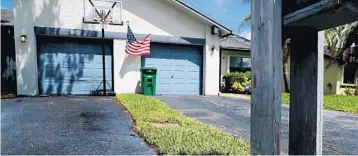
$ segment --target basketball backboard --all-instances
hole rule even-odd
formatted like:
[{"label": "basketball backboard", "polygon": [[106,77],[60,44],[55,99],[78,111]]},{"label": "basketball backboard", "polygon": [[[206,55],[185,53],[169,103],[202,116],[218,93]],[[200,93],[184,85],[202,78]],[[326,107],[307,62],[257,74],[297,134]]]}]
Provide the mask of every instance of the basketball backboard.
[{"label": "basketball backboard", "polygon": [[122,16],[122,2],[118,0],[83,0],[84,2],[83,22],[86,23],[97,24],[101,24],[101,20],[104,19],[105,24],[114,25],[123,25]]}]

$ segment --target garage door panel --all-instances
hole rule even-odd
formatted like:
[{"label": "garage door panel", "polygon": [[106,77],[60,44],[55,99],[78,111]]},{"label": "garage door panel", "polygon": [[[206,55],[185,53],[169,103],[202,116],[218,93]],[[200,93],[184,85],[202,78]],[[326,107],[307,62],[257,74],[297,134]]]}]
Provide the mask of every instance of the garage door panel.
[{"label": "garage door panel", "polygon": [[[101,81],[80,81],[82,82],[76,81],[66,81],[66,80],[60,83],[55,83],[51,81],[44,81],[41,89],[44,94],[88,94],[95,88],[100,87],[98,88],[103,88],[103,84],[99,85]],[[111,82],[113,81],[108,81],[109,84],[113,83]]]},{"label": "garage door panel", "polygon": [[92,70],[84,70],[80,72],[71,72],[64,68],[56,69],[50,68],[48,68],[44,71],[42,71],[41,79],[45,81],[45,80],[60,79],[67,79],[86,80],[91,80],[96,79],[96,77],[100,78],[97,80],[99,80],[102,78],[96,75],[98,74]]},{"label": "garage door panel", "polygon": [[[103,79],[101,40],[81,39],[72,39],[60,40],[57,38],[51,38],[48,40],[44,40],[40,39],[39,51],[39,80],[40,94],[89,94],[98,88]],[[108,42],[106,46],[106,53],[105,57],[106,61],[106,79],[110,86],[108,87],[112,88],[112,62],[111,49]],[[103,85],[99,88],[102,89]]]},{"label": "garage door panel", "polygon": [[142,58],[142,66],[147,67],[155,67],[158,69],[157,74],[157,94],[183,94],[196,95],[200,94],[201,89],[201,79],[202,59],[201,50],[196,47],[190,46],[169,45],[165,44],[151,44],[151,52],[150,56],[146,56]]},{"label": "garage door panel", "polygon": [[[60,68],[56,68],[61,66],[54,67],[52,66],[46,66],[38,69],[42,72],[42,79],[44,80],[48,78],[51,79],[57,78],[60,74],[63,78],[69,78],[73,76],[80,80],[93,79],[98,80],[102,80],[103,78],[103,72],[102,68],[98,69],[88,68],[81,68],[80,70],[75,68],[71,69],[72,68],[64,68],[66,67]],[[112,71],[111,69],[107,69],[106,72],[106,76],[111,76]]]},{"label": "garage door panel", "polygon": [[[102,56],[99,54],[97,54],[101,56],[83,55],[79,56],[78,54],[77,56],[74,54],[70,55],[61,53],[56,53],[58,54],[50,53],[48,54],[44,53],[46,54],[41,54],[39,58],[39,63],[44,65],[42,66],[61,66],[61,68],[74,68],[72,69],[81,68],[95,68],[102,69]],[[112,61],[111,56],[105,56],[106,62],[106,66],[111,67],[112,65]]]},{"label": "garage door panel", "polygon": [[[47,81],[49,82],[44,81],[42,85],[42,89],[43,93],[48,94],[75,94],[73,93],[80,94],[89,94],[93,89],[94,88],[98,86],[94,85],[93,81],[80,81],[82,82],[76,81],[68,81],[58,82],[58,83],[51,81]],[[101,81],[98,81],[98,85],[99,83]]]},{"label": "garage door panel", "polygon": [[158,87],[158,84],[156,88],[157,93],[165,94],[169,94],[172,90],[170,89],[173,87],[170,81],[168,84],[168,82],[164,82],[159,85],[162,87]]},{"label": "garage door panel", "polygon": [[146,60],[146,64],[149,66],[151,65],[155,66],[159,66],[157,65],[162,66],[169,66],[170,63],[174,63],[167,59],[152,59],[154,60],[150,59],[147,61]]},{"label": "garage door panel", "polygon": [[93,65],[95,64],[83,63],[80,62],[76,63],[59,62],[51,62],[45,61],[47,62],[40,62],[40,64],[42,67],[51,68],[56,68],[58,67],[67,69],[69,71],[79,69],[92,69],[97,66]]},{"label": "garage door panel", "polygon": [[197,62],[201,62],[201,59],[190,59],[192,60],[187,60],[187,64],[186,65],[190,67],[196,67],[196,69],[199,65],[198,66]]}]

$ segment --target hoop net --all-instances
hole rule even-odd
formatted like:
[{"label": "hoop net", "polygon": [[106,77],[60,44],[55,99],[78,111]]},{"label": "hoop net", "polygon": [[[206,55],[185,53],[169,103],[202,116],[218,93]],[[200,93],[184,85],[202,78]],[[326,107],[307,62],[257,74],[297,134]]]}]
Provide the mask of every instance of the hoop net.
[{"label": "hoop net", "polygon": [[94,13],[94,19],[99,22],[102,26],[103,27],[107,26],[107,25],[113,21],[112,19],[113,19],[111,11],[111,8],[95,8]]},{"label": "hoop net", "polygon": [[117,2],[107,1],[98,1],[92,0],[93,4],[94,4],[93,9],[94,9],[93,12],[94,17],[93,18],[94,20],[100,22],[100,23],[102,26],[103,27],[107,26],[109,23],[113,23],[113,9],[115,6]]},{"label": "hoop net", "polygon": [[86,23],[98,24],[109,25],[119,25],[123,24],[122,19],[122,11],[121,13],[122,8],[122,4],[121,0],[82,0],[84,1],[83,22]]}]

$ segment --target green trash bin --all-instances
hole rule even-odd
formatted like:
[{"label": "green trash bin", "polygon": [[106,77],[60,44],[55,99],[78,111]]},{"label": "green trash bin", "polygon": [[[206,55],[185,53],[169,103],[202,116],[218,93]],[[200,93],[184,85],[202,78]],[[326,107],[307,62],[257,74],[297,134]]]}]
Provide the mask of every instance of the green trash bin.
[{"label": "green trash bin", "polygon": [[156,81],[157,69],[153,67],[147,67],[145,68],[141,68],[141,82],[142,91],[143,95],[147,95],[152,96],[156,94]]}]

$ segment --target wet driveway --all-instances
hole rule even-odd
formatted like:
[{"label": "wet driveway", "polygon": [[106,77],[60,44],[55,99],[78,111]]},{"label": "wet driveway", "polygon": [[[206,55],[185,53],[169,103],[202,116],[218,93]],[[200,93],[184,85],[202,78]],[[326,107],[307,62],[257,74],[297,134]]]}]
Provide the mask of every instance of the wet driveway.
[{"label": "wet driveway", "polygon": [[[250,140],[250,103],[248,100],[225,97],[213,96],[157,96],[157,98],[167,103],[170,107],[175,109],[190,117],[194,118],[198,120],[216,127],[234,136],[248,140]],[[349,155],[351,154],[358,155],[358,116],[352,114],[334,111],[324,110],[323,139],[323,154],[337,155],[340,154]],[[281,122],[282,120],[281,131],[281,151],[284,155],[288,153],[288,137],[289,109],[288,105],[282,105],[282,115]]]},{"label": "wet driveway", "polygon": [[141,154],[156,154],[145,143],[142,139],[137,136],[131,129],[132,122],[129,115],[123,109],[120,105],[115,102],[113,97],[73,97],[31,97],[27,98],[1,99],[1,154],[32,155],[52,154],[61,155],[100,155],[109,154],[113,155],[132,154],[138,155]]}]

